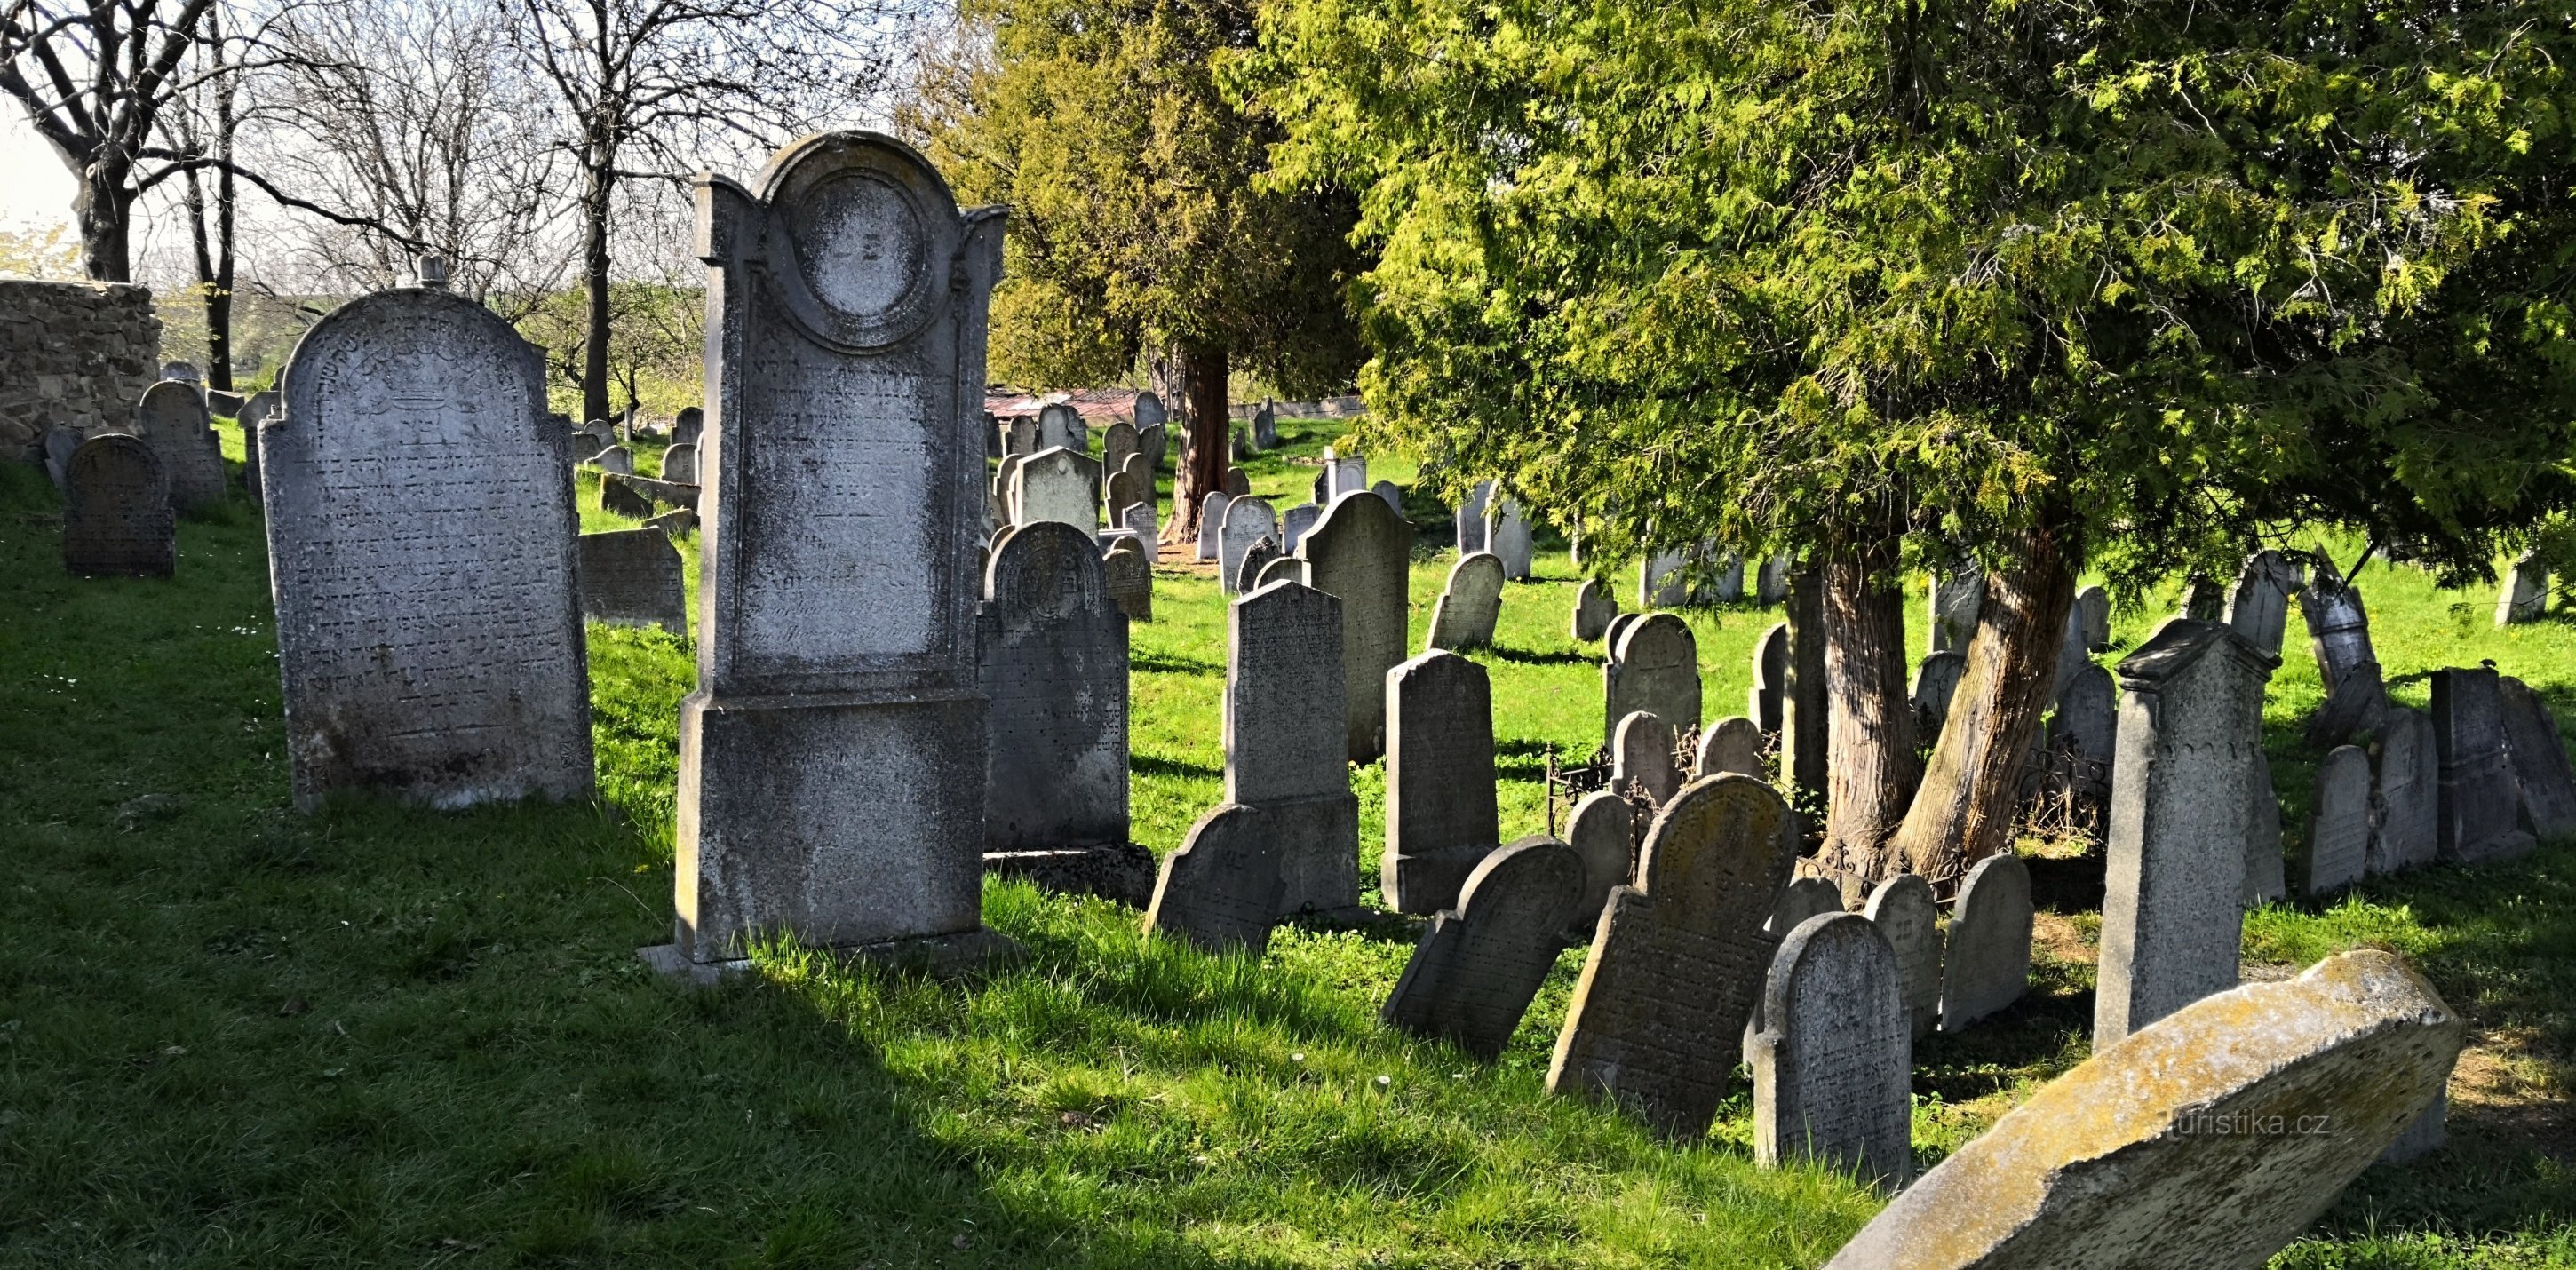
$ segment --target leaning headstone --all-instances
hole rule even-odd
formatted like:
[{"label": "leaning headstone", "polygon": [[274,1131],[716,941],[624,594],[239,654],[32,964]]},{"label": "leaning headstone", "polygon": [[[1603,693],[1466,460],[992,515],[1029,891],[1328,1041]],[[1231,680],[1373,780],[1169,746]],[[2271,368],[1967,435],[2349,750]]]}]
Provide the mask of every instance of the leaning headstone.
[{"label": "leaning headstone", "polygon": [[2367,753],[2358,747],[2347,745],[2336,748],[2319,765],[2312,788],[2309,830],[2304,843],[2299,873],[2301,893],[2318,897],[2344,889],[2362,878],[2365,869],[2371,817],[2371,775]]},{"label": "leaning headstone", "polygon": [[1675,759],[1675,737],[1673,727],[1650,712],[1639,710],[1625,715],[1614,732],[1612,788],[1624,793],[1640,787],[1658,808],[1672,797],[1683,781]]},{"label": "leaning headstone", "polygon": [[1384,684],[1386,672],[1404,659],[1407,645],[1409,528],[1382,500],[1347,499],[1331,505],[1321,520],[1299,543],[1298,555],[1308,562],[1309,586],[1341,598],[1348,759],[1364,763],[1384,752]]},{"label": "leaning headstone", "polygon": [[2550,594],[2550,577],[2548,567],[2535,553],[2526,552],[2513,562],[2501,588],[2495,613],[2495,625],[2502,626],[2539,620],[2546,615]]},{"label": "leaning headstone", "polygon": [[679,508],[646,518],[643,522],[645,526],[661,529],[670,539],[677,540],[681,535],[695,532],[699,523],[695,511],[689,508]]},{"label": "leaning headstone", "polygon": [[672,445],[687,445],[696,446],[702,444],[703,428],[703,409],[697,405],[681,408],[676,417],[670,439]]},{"label": "leaning headstone", "polygon": [[1930,652],[1964,652],[1974,633],[1984,598],[1984,580],[1981,570],[1972,562],[1945,575],[1936,573],[1928,590]]},{"label": "leaning headstone", "polygon": [[2534,838],[2519,827],[2519,792],[2507,745],[2498,675],[2491,667],[2474,669],[2454,668],[2434,671],[2431,676],[2431,704],[2438,769],[2438,843],[2441,859],[2472,864],[2516,857],[2531,849]]},{"label": "leaning headstone", "polygon": [[2380,666],[2375,662],[2364,662],[2353,668],[2329,692],[2325,703],[2311,715],[2305,727],[2305,736],[2312,749],[2329,749],[2346,743],[2362,733],[2377,729],[2389,706]]},{"label": "leaning headstone", "polygon": [[674,445],[664,451],[660,464],[660,479],[669,482],[684,484],[698,484],[697,451],[695,445]]},{"label": "leaning headstone", "polygon": [[1245,552],[1235,574],[1235,593],[1242,594],[1258,588],[1260,575],[1271,565],[1282,556],[1273,537],[1264,536],[1253,543]]},{"label": "leaning headstone", "polygon": [[613,473],[601,473],[599,505],[600,509],[617,515],[640,520],[654,515],[657,509],[655,503],[631,484],[632,478]]},{"label": "leaning headstone", "polygon": [[1282,550],[1284,554],[1295,554],[1299,543],[1321,517],[1324,509],[1318,503],[1309,502],[1290,507],[1281,516]]},{"label": "leaning headstone", "polygon": [[587,462],[607,474],[633,475],[635,471],[632,452],[621,446],[612,444],[595,453]]},{"label": "leaning headstone", "polygon": [[1222,525],[1232,496],[1221,490],[1208,492],[1202,499],[1199,533],[1196,549],[1196,558],[1202,562],[1219,561]]},{"label": "leaning headstone", "polygon": [[108,432],[79,443],[62,463],[64,495],[62,551],[65,571],[77,576],[170,577],[175,566],[175,524],[167,478],[157,453],[139,437]]},{"label": "leaning headstone", "polygon": [[1572,637],[1579,642],[1590,642],[1603,639],[1612,620],[1619,615],[1619,608],[1609,589],[1596,580],[1587,577],[1578,588],[1572,619]]},{"label": "leaning headstone", "polygon": [[2290,596],[2300,590],[2302,580],[2300,567],[2281,551],[2266,550],[2248,557],[2228,598],[2224,621],[2260,650],[2278,656],[2283,643]]},{"label": "leaning headstone", "polygon": [[2572,771],[2555,719],[2546,704],[2521,681],[2511,677],[2499,677],[2500,712],[2507,743],[2507,756],[2519,791],[2522,826],[2541,841],[2555,841],[2576,835],[2576,771]]},{"label": "leaning headstone", "polygon": [[1759,776],[1764,774],[1763,751],[1764,739],[1758,726],[1751,720],[1742,716],[1728,716],[1704,729],[1693,773],[1694,779],[1729,773]]},{"label": "leaning headstone", "polygon": [[1111,599],[1131,622],[1152,621],[1152,579],[1151,562],[1139,540],[1131,538],[1112,545],[1104,556],[1104,585]]},{"label": "leaning headstone", "polygon": [[1760,923],[1788,878],[1797,851],[1790,814],[1777,792],[1757,779],[1730,774],[1688,785],[1657,817],[1641,850],[1637,885],[1614,888],[1604,910],[1555,1047],[1548,1083],[1551,1093],[1594,1098],[1631,1110],[1668,1137],[1695,1138],[1704,1133],[1727,1087],[1730,1065],[1711,1060],[1740,1038],[1778,941]]},{"label": "leaning headstone", "polygon": [[2110,619],[2111,605],[2107,592],[2102,586],[2087,586],[2077,594],[2075,604],[2081,616],[2085,650],[2089,652],[2109,651],[2111,635]]},{"label": "leaning headstone", "polygon": [[1225,491],[1231,498],[1241,498],[1250,496],[1249,474],[1242,467],[1229,467],[1225,473],[1223,485]]},{"label": "leaning headstone", "polygon": [[1590,940],[1594,926],[1613,888],[1632,881],[1636,841],[1634,805],[1614,790],[1600,790],[1586,795],[1574,805],[1568,818],[1566,839],[1583,862],[1585,873],[1584,901],[1571,924],[1579,940]]},{"label": "leaning headstone", "polygon": [[1090,537],[1099,531],[1099,465],[1089,457],[1066,447],[1050,447],[1026,458],[1013,472],[1010,502],[1017,528],[1045,522],[1063,523]]},{"label": "leaning headstone", "polygon": [[1485,668],[1451,652],[1434,650],[1391,669],[1385,677],[1388,742],[1385,770],[1386,840],[1380,863],[1381,883],[1390,907],[1399,912],[1427,914],[1455,907],[1466,877],[1500,842],[1490,684]]},{"label": "leaning headstone", "polygon": [[2257,1270],[2315,1223],[2340,1194],[2438,1096],[2462,1044],[2464,1024],[2421,977],[2390,952],[2363,950],[2328,957],[2292,981],[2252,984],[2198,1002],[2115,1045],[2097,1045],[2091,1058],[2046,1087],[1906,1189],[1827,1263],[1826,1270],[1996,1270],[2071,1267]]},{"label": "leaning headstone", "polygon": [[1940,1027],[1943,1032],[1957,1031],[2018,1001],[2028,986],[2034,913],[2028,866],[2008,850],[1980,861],[1968,872],[1956,900],[1943,960]]},{"label": "leaning headstone", "polygon": [[676,948],[649,954],[667,968],[702,977],[768,934],[843,953],[934,966],[979,962],[1017,949],[981,924],[988,706],[978,682],[976,623],[986,467],[981,398],[988,297],[1002,270],[1000,209],[959,212],[945,183],[914,151],[867,133],[822,133],[780,151],[750,190],[714,176],[699,184],[701,241],[710,245],[709,383],[720,393],[701,451],[707,536],[699,687],[681,706]]},{"label": "leaning headstone", "polygon": [[1569,845],[1549,837],[1533,836],[1487,853],[1473,868],[1456,895],[1453,909],[1434,914],[1381,1013],[1383,1023],[1415,1035],[1450,1042],[1471,1054],[1488,1060],[1500,1054],[1557,959],[1562,932],[1576,917],[1583,899],[1585,875],[1582,861]]},{"label": "leaning headstone", "polygon": [[1181,847],[1163,860],[1143,921],[1144,931],[1171,934],[1210,952],[1241,951],[1259,958],[1283,908],[1284,884],[1278,840],[1267,831],[1266,816],[1256,808],[1228,802],[1209,810],[1188,832]]},{"label": "leaning headstone", "polygon": [[1452,567],[1441,597],[1435,602],[1426,647],[1452,650],[1490,645],[1498,619],[1505,577],[1504,563],[1491,552],[1478,552],[1461,557]]},{"label": "leaning headstone", "polygon": [[1938,904],[1927,881],[1908,872],[1882,882],[1871,894],[1862,913],[1886,938],[1896,958],[1899,993],[1907,1011],[1910,1036],[1918,1039],[1930,1033],[1938,1023],[1942,995],[1943,943],[1938,923]]},{"label": "leaning headstone", "polygon": [[1279,532],[1276,514],[1270,502],[1256,497],[1242,497],[1229,500],[1219,532],[1219,579],[1222,592],[1235,595],[1245,555],[1257,541],[1268,539],[1275,543]]},{"label": "leaning headstone", "polygon": [[656,626],[675,634],[685,634],[689,628],[681,557],[662,528],[650,526],[633,530],[583,534],[579,536],[578,582],[583,617],[612,624]]},{"label": "leaning headstone", "polygon": [[1037,444],[1039,451],[1060,447],[1088,455],[1088,426],[1076,407],[1068,403],[1059,402],[1043,405],[1037,417]]},{"label": "leaning headstone", "polygon": [[1489,507],[1487,541],[1489,550],[1501,559],[1507,580],[1528,580],[1533,576],[1534,554],[1533,529],[1523,516],[1516,500],[1504,496],[1497,506]]},{"label": "leaning headstone", "polygon": [[1125,470],[1127,460],[1139,454],[1139,438],[1135,424],[1126,420],[1112,422],[1103,432],[1102,470],[1112,476]]},{"label": "leaning headstone", "polygon": [[576,798],[591,792],[593,773],[586,652],[578,593],[578,528],[565,435],[546,425],[546,377],[539,353],[485,307],[437,289],[381,291],[343,305],[305,331],[284,376],[284,414],[260,428],[261,464],[294,802],[309,811],[335,790],[366,790],[442,808],[527,797]]},{"label": "leaning headstone", "polygon": [[2245,878],[2242,894],[2242,907],[2251,909],[2287,898],[2287,880],[2281,808],[2265,754],[2258,745],[2253,751],[2248,782],[2248,800]]},{"label": "leaning headstone", "polygon": [[[1129,850],[1129,621],[1109,595],[1102,558],[1090,537],[1072,526],[1040,522],[1008,531],[993,551],[978,612],[979,686],[989,703],[983,853],[1087,852],[1124,863]],[[1119,897],[1142,905],[1147,894]]]},{"label": "leaning headstone", "polygon": [[2222,624],[2179,617],[2166,623],[2140,649],[2121,662],[2122,689],[2108,830],[2108,856],[2095,1027],[2097,1050],[2199,998],[2235,986],[2242,920],[2249,775],[2254,766],[2265,683],[2278,660]]},{"label": "leaning headstone", "polygon": [[2439,779],[2432,722],[2425,713],[2401,706],[2385,712],[2374,746],[2377,815],[2373,827],[2367,863],[2369,873],[2390,873],[2432,864],[2439,858]]},{"label": "leaning headstone", "polygon": [[1251,440],[1256,451],[1266,451],[1278,448],[1280,441],[1277,429],[1275,409],[1272,404],[1266,403],[1255,414],[1251,422]]},{"label": "leaning headstone", "polygon": [[1928,742],[1938,737],[1946,721],[1950,705],[1965,669],[1965,655],[1957,650],[1931,653],[1917,669],[1910,693],[1918,740]]},{"label": "leaning headstone", "polygon": [[1455,547],[1461,556],[1490,550],[1486,514],[1494,486],[1494,482],[1486,481],[1477,484],[1455,511]]},{"label": "leaning headstone", "polygon": [[[1358,905],[1357,806],[1342,745],[1347,716],[1343,701],[1347,601],[1306,586],[1270,586],[1233,602],[1228,611],[1229,661],[1223,716],[1226,801],[1259,808],[1276,853],[1283,889],[1279,914],[1351,911]],[[1385,670],[1378,671],[1374,686],[1383,711]]]},{"label": "leaning headstone", "polygon": [[1671,613],[1652,613],[1623,628],[1603,667],[1605,710],[1605,740],[1614,739],[1618,724],[1636,710],[1652,713],[1676,730],[1698,728],[1701,718],[1702,697],[1695,637],[1686,623]]},{"label": "leaning headstone", "polygon": [[266,390],[253,394],[245,403],[237,420],[243,432],[245,458],[242,479],[245,492],[256,502],[260,497],[257,432],[262,423],[275,416],[280,398],[275,390]]},{"label": "leaning headstone", "polygon": [[1774,737],[1779,736],[1783,712],[1783,699],[1790,655],[1788,622],[1780,622],[1768,627],[1758,641],[1751,659],[1753,683],[1748,695],[1748,714],[1765,733]]},{"label": "leaning headstone", "polygon": [[1391,481],[1379,480],[1372,485],[1371,492],[1386,502],[1400,516],[1404,513],[1402,490]]},{"label": "leaning headstone", "polygon": [[2310,633],[2311,649],[2329,694],[2361,666],[2379,664],[2369,636],[2367,614],[2358,591],[2338,578],[2321,553],[2316,556],[2311,582],[2299,592],[2300,605]]},{"label": "leaning headstone", "polygon": [[1811,917],[1788,934],[1769,968],[1761,1011],[1762,1027],[1745,1049],[1754,1091],[1753,1154],[1758,1167],[1776,1167],[1791,1160],[1812,1160],[1886,1190],[1903,1186],[1911,1177],[1911,1037],[1895,953],[1873,923],[1857,914],[1835,913]]},{"label": "leaning headstone", "polygon": [[1284,555],[1265,564],[1256,579],[1254,590],[1282,581],[1289,581],[1301,585],[1308,585],[1308,573],[1305,561],[1296,557]]},{"label": "leaning headstone", "polygon": [[173,509],[184,511],[222,502],[227,488],[217,439],[209,424],[203,397],[195,385],[166,377],[147,388],[136,408],[135,434],[153,449],[168,480]]}]

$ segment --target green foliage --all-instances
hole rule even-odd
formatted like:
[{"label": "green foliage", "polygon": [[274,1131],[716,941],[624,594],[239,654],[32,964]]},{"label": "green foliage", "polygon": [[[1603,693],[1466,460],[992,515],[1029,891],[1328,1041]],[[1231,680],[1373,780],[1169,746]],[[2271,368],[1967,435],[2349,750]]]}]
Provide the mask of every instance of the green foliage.
[{"label": "green foliage", "polygon": [[929,152],[966,202],[1009,204],[1006,275],[994,298],[991,363],[996,379],[1037,388],[1076,387],[1123,379],[1145,358],[1180,349],[1222,352],[1292,396],[1331,391],[1348,382],[1358,349],[1343,294],[1358,262],[1344,238],[1356,215],[1349,195],[1326,185],[1255,186],[1278,128],[1264,113],[1230,103],[1214,81],[1215,62],[1253,41],[1251,0],[1157,0],[1140,6],[1088,0],[970,0],[962,11],[971,28],[991,33],[990,59],[958,64],[911,124],[927,134]]},{"label": "green foliage", "polygon": [[2482,6],[2321,4],[1713,3],[1290,0],[1263,11],[1263,50],[1241,66],[1241,86],[1287,121],[1276,180],[1361,189],[1361,232],[1382,254],[1363,280],[1372,437],[1419,446],[1453,494],[1476,476],[1502,475],[1535,510],[1595,542],[1821,544],[1893,533],[1990,549],[2033,523],[2074,531],[2131,587],[2196,558],[2232,569],[2247,540],[2296,518],[2345,523],[2453,567],[2481,568],[2498,533],[2568,499],[2569,353],[2563,302],[2566,20]]},{"label": "green foliage", "polygon": [[[612,411],[621,412],[633,404],[662,419],[674,418],[680,409],[702,404],[705,293],[700,289],[630,279],[610,284],[609,395]],[[555,290],[533,299],[513,297],[510,302],[527,310],[516,322],[521,336],[540,347],[550,374],[550,404],[581,422],[583,348],[587,330],[587,296],[580,288]]]}]

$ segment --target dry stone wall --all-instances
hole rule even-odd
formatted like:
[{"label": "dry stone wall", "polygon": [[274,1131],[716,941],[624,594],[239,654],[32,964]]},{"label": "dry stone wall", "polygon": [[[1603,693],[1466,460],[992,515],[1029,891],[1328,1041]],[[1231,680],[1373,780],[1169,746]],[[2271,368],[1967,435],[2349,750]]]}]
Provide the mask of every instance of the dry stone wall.
[{"label": "dry stone wall", "polygon": [[27,460],[37,457],[38,438],[47,427],[65,427],[86,436],[105,430],[129,430],[135,403],[157,376],[161,328],[148,288],[131,285],[0,280],[0,453]]}]

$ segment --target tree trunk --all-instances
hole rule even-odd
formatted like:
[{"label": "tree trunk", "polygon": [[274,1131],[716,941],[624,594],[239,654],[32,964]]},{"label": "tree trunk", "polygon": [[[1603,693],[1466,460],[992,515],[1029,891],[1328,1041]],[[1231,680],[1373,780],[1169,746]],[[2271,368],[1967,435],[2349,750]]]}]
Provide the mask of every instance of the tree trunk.
[{"label": "tree trunk", "polygon": [[1826,789],[1828,813],[1820,862],[1844,877],[1847,897],[1904,870],[1885,846],[1899,827],[1922,774],[1916,752],[1907,670],[1904,611],[1897,543],[1891,539],[1865,547],[1856,554],[1828,559],[1821,570],[1827,709]]},{"label": "tree trunk", "polygon": [[1826,807],[1827,689],[1822,570],[1811,563],[1798,568],[1790,575],[1787,605],[1790,651],[1782,688],[1781,725],[1779,740],[1781,786],[1798,815],[1802,842],[1810,838]]},{"label": "tree trunk", "polygon": [[103,160],[75,173],[80,183],[74,206],[81,234],[83,266],[91,281],[122,283],[131,281],[130,244],[130,218],[133,195],[125,186],[129,165],[121,161]]},{"label": "tree trunk", "polygon": [[217,83],[217,152],[227,165],[217,170],[214,195],[215,233],[213,283],[207,295],[208,353],[207,383],[211,389],[227,392],[234,391],[232,330],[231,323],[234,299],[237,187],[232,167],[236,124],[230,80]]},{"label": "tree trunk", "polygon": [[585,178],[584,201],[584,274],[586,317],[581,379],[582,413],[577,423],[610,419],[609,389],[610,295],[610,212],[614,156],[593,151]]},{"label": "tree trunk", "polygon": [[1163,536],[1164,542],[1195,543],[1200,533],[1201,507],[1206,494],[1223,489],[1231,461],[1231,433],[1228,394],[1229,356],[1226,349],[1183,349],[1179,355],[1182,400],[1186,422],[1180,459],[1175,468],[1174,507]]},{"label": "tree trunk", "polygon": [[2010,848],[2018,805],[2018,778],[2052,688],[2067,612],[2081,565],[2080,554],[2060,521],[2043,525],[2024,537],[2017,559],[1986,573],[1984,600],[1959,683],[1922,784],[1892,844],[1907,868],[1944,889],[1977,861]]}]

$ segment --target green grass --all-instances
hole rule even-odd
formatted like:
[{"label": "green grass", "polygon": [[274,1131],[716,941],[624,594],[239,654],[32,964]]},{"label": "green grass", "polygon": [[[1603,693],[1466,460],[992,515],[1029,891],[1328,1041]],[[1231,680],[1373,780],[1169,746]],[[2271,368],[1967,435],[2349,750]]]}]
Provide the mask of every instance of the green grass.
[{"label": "green grass", "polygon": [[[182,522],[178,577],[166,582],[64,578],[54,495],[32,468],[0,466],[0,571],[15,602],[0,611],[0,830],[16,866],[0,889],[0,1262],[14,1265],[1437,1266],[1806,1266],[1821,1263],[1879,1202],[1832,1176],[1753,1169],[1741,1086],[1704,1147],[1668,1148],[1613,1115],[1543,1095],[1544,1065],[1578,958],[1570,952],[1502,1058],[1485,1064],[1378,1029],[1372,1016],[1410,951],[1400,934],[1284,930],[1263,959],[1213,958],[1138,937],[1132,910],[988,883],[987,920],[1032,949],[1026,966],[968,986],[875,976],[780,949],[754,981],[689,993],[647,975],[630,950],[668,937],[676,700],[695,683],[686,641],[656,631],[590,628],[599,800],[435,814],[352,799],[308,817],[289,810],[263,545],[255,513],[240,505]],[[2565,1113],[2576,851],[2559,844],[2516,866],[2375,880],[2331,908],[2273,907],[2248,923],[2248,958],[2296,965],[2359,943],[2407,951],[2481,1027],[2481,1061],[2506,1095],[2454,1106],[2454,1149],[2408,1169],[2376,1168],[2280,1267],[2529,1266],[2576,1263]],[[1174,566],[1157,571],[1156,621],[1133,628],[1136,838],[1167,851],[1220,793],[1223,614],[1212,578]],[[1579,759],[1600,741],[1598,652],[1567,637],[1574,576],[1552,543],[1537,582],[1508,589],[1493,671],[1506,836],[1541,829],[1544,751]],[[2080,949],[2048,953],[2022,1007],[1919,1054],[1917,1145],[1927,1165],[2084,1053],[2092,968]],[[2384,664],[2406,694],[2421,669],[2492,655],[2566,707],[2576,686],[2576,631],[2561,623],[2501,634],[2451,615],[2453,597],[2378,569],[2365,575]],[[1711,715],[1741,710],[1753,640],[1778,615],[1745,607],[1693,614]],[[2285,803],[2305,805],[2294,726],[2319,697],[2296,623],[2270,714]],[[1255,490],[1296,503],[1335,424],[1283,420],[1291,445],[1250,463]],[[1447,566],[1445,518],[1417,504],[1413,647]],[[1363,766],[1363,868],[1373,889],[1384,781]],[[584,485],[586,529],[620,527]]]}]

